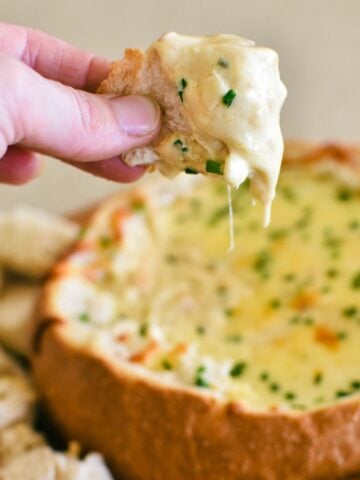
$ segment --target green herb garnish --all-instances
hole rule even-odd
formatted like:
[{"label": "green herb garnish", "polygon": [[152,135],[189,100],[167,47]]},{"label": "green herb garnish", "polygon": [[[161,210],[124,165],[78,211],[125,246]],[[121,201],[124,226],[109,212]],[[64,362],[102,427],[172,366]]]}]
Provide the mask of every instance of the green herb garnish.
[{"label": "green herb garnish", "polygon": [[354,390],[359,390],[360,388],[360,381],[356,380],[357,381],[352,381],[350,384],[351,388]]},{"label": "green herb garnish", "polygon": [[339,273],[337,269],[331,268],[326,271],[326,273],[327,277],[332,278],[337,277]]},{"label": "green herb garnish", "polygon": [[196,333],[199,335],[204,335],[206,332],[206,328],[202,325],[198,325],[196,328]]},{"label": "green herb garnish", "polygon": [[227,217],[228,213],[228,206],[223,206],[225,207],[221,207],[214,211],[208,220],[207,224],[211,226],[215,225],[221,220]]},{"label": "green herb garnish", "polygon": [[140,325],[139,330],[139,335],[143,337],[146,337],[148,333],[148,324],[146,323],[142,323],[144,324]]},{"label": "green herb garnish", "polygon": [[225,308],[224,311],[225,315],[230,318],[234,316],[235,312],[236,311],[232,308]]},{"label": "green herb garnish", "polygon": [[294,392],[290,392],[290,391],[284,394],[285,399],[289,400],[293,400],[296,399],[296,394]]},{"label": "green herb garnish", "polygon": [[275,382],[270,384],[270,389],[272,392],[276,392],[279,391],[280,387],[278,383]]},{"label": "green herb garnish", "polygon": [[338,333],[337,331],[337,338],[340,340],[345,340],[348,336],[347,332],[343,331],[339,331]]},{"label": "green herb garnish", "polygon": [[244,362],[236,362],[230,370],[229,373],[231,377],[237,377],[241,376],[244,372],[247,366],[248,365]]},{"label": "green herb garnish", "polygon": [[348,228],[352,230],[355,230],[359,228],[360,226],[360,222],[357,220],[353,220],[348,224]]},{"label": "green herb garnish", "polygon": [[194,382],[195,385],[199,387],[205,388],[209,388],[211,386],[210,385],[207,380],[203,376],[206,370],[205,366],[199,366],[196,371]]},{"label": "green herb garnish", "polygon": [[178,94],[182,103],[183,103],[184,99],[184,93],[185,89],[187,86],[187,80],[184,78],[182,78],[179,83],[178,86]]},{"label": "green herb garnish", "polygon": [[230,89],[222,98],[222,102],[226,107],[230,107],[235,98],[237,94],[236,93],[233,89]]},{"label": "green herb garnish", "polygon": [[184,142],[180,139],[178,139],[173,142],[173,146],[182,153],[184,153],[188,152],[188,148]]},{"label": "green herb garnish", "polygon": [[337,398],[341,398],[351,395],[351,392],[349,391],[343,390],[339,390],[335,392],[335,397]]},{"label": "green herb garnish", "polygon": [[261,372],[260,375],[260,380],[265,381],[267,381],[269,378],[269,373],[267,372]]},{"label": "green herb garnish", "polygon": [[313,382],[315,385],[319,385],[323,380],[323,376],[322,372],[316,372],[313,378]]},{"label": "green herb garnish", "polygon": [[286,282],[291,282],[295,280],[295,275],[292,273],[288,273],[283,276],[283,280]]},{"label": "green herb garnish", "polygon": [[195,169],[188,167],[184,169],[185,173],[190,174],[198,174],[198,171]]},{"label": "green herb garnish", "polygon": [[86,323],[90,321],[90,317],[89,313],[85,312],[81,312],[83,313],[79,314],[78,319],[82,322]]},{"label": "green herb garnish", "polygon": [[254,261],[253,266],[254,270],[264,277],[262,278],[267,278],[269,273],[268,271],[272,258],[269,251],[263,250],[258,253],[258,254]]},{"label": "green herb garnish", "polygon": [[218,61],[218,65],[224,68],[228,68],[229,66],[229,62],[225,59],[222,57],[220,57]]},{"label": "green herb garnish", "polygon": [[289,186],[284,186],[280,191],[284,198],[285,199],[291,202],[295,202],[297,198],[296,194],[295,193]]},{"label": "green herb garnish", "polygon": [[222,175],[223,173],[223,165],[221,162],[213,160],[207,160],[206,163],[206,172],[211,173]]},{"label": "green herb garnish", "polygon": [[274,241],[279,240],[285,237],[289,234],[289,230],[285,229],[280,229],[269,232],[269,239]]},{"label": "green herb garnish", "polygon": [[337,193],[337,199],[340,201],[345,202],[351,200],[352,196],[352,192],[350,190],[343,188],[344,189],[340,189]]},{"label": "green herb garnish", "polygon": [[167,359],[163,359],[162,364],[162,368],[165,370],[169,371],[173,369],[173,367],[169,360]]},{"label": "green herb garnish", "polygon": [[278,309],[281,305],[281,301],[279,300],[281,299],[276,298],[272,299],[269,303],[269,306],[273,309]]},{"label": "green herb garnish", "polygon": [[346,317],[354,317],[358,312],[358,308],[355,306],[351,306],[344,308],[342,311],[342,315]]},{"label": "green herb garnish", "polygon": [[99,238],[98,242],[100,247],[104,249],[109,248],[112,243],[112,239],[108,236],[103,236]]},{"label": "green herb garnish", "polygon": [[360,287],[360,271],[353,276],[351,283],[352,288],[357,289],[359,289]]}]

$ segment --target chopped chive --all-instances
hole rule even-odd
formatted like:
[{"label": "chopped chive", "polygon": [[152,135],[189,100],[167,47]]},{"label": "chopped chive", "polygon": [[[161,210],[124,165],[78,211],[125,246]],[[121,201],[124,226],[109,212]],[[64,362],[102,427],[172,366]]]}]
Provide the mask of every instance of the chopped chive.
[{"label": "chopped chive", "polygon": [[180,139],[178,139],[173,142],[173,146],[182,153],[184,153],[188,152],[188,148],[184,142]]},{"label": "chopped chive", "polygon": [[248,365],[244,362],[236,362],[230,370],[229,372],[230,376],[235,377],[235,378],[241,376],[244,372],[247,366]]},{"label": "chopped chive", "polygon": [[342,188],[344,189],[340,189],[337,193],[337,199],[340,201],[345,202],[351,200],[352,196],[352,192],[348,189]]},{"label": "chopped chive", "polygon": [[222,57],[220,57],[218,61],[218,65],[224,68],[228,68],[229,66],[229,62],[225,59]]},{"label": "chopped chive", "polygon": [[290,400],[294,400],[296,398],[296,394],[293,392],[287,392],[284,394],[285,398],[285,399]]},{"label": "chopped chive", "polygon": [[347,332],[343,331],[339,331],[338,333],[337,331],[337,338],[340,340],[345,340],[348,336]]},{"label": "chopped chive", "polygon": [[337,277],[339,273],[337,269],[331,268],[326,271],[326,273],[327,277],[332,278]]},{"label": "chopped chive", "polygon": [[294,316],[290,318],[289,323],[295,325],[295,324],[299,324],[301,321],[301,317],[298,315],[294,315]]},{"label": "chopped chive", "polygon": [[278,383],[275,382],[270,384],[270,389],[272,392],[276,392],[279,391],[280,387]]},{"label": "chopped chive", "polygon": [[165,256],[165,261],[170,264],[175,264],[177,263],[179,259],[177,255],[172,253],[170,253]]},{"label": "chopped chive", "polygon": [[265,250],[259,252],[253,264],[253,268],[259,273],[265,273],[267,270],[271,261],[271,256],[269,252]]},{"label": "chopped chive", "polygon": [[267,372],[261,372],[260,375],[260,380],[265,381],[267,381],[269,378],[269,373]]},{"label": "chopped chive", "polygon": [[86,323],[90,321],[90,317],[89,313],[85,312],[81,312],[83,313],[79,314],[78,319],[82,322]]},{"label": "chopped chive", "polygon": [[221,220],[227,217],[228,213],[228,206],[223,206],[225,207],[221,207],[214,211],[208,220],[207,224],[211,226],[215,225]]},{"label": "chopped chive", "polygon": [[359,390],[360,388],[360,381],[356,380],[357,381],[352,381],[350,384],[351,388],[355,390]]},{"label": "chopped chive", "polygon": [[269,232],[269,239],[274,241],[279,240],[286,237],[288,234],[289,232],[290,231],[284,228],[285,229],[280,229]]},{"label": "chopped chive", "polygon": [[203,377],[203,373],[204,374],[206,369],[205,366],[199,366],[196,371],[194,382],[195,385],[199,387],[205,388],[209,388],[211,386],[210,385],[207,380]]},{"label": "chopped chive", "polygon": [[281,301],[277,298],[275,298],[270,301],[269,306],[273,309],[278,309],[281,305]]},{"label": "chopped chive", "polygon": [[348,228],[352,230],[355,230],[359,228],[360,226],[360,222],[357,220],[353,220],[348,224]]},{"label": "chopped chive", "polygon": [[335,397],[337,398],[341,398],[351,395],[351,392],[349,391],[343,390],[339,390],[335,392]]},{"label": "chopped chive", "polygon": [[354,317],[358,312],[358,308],[355,306],[351,306],[344,308],[342,311],[342,315],[346,317]]},{"label": "chopped chive", "polygon": [[103,236],[99,238],[98,243],[99,241],[99,246],[104,249],[108,248],[111,244],[112,243],[112,239],[108,236]]},{"label": "chopped chive", "polygon": [[295,193],[289,186],[284,186],[280,191],[284,198],[285,199],[291,202],[292,202],[296,201],[297,197]]},{"label": "chopped chive", "polygon": [[222,98],[222,102],[226,107],[230,107],[237,94],[236,93],[233,89],[230,89]]},{"label": "chopped chive", "polygon": [[132,201],[132,208],[135,212],[139,212],[143,211],[145,207],[145,203],[143,199],[139,198],[134,198]]},{"label": "chopped chive", "polygon": [[173,369],[173,367],[171,363],[168,359],[163,359],[162,364],[162,368],[165,370],[169,371]]},{"label": "chopped chive", "polygon": [[188,167],[186,168],[185,169],[185,173],[190,174],[198,174],[198,171],[195,169]]},{"label": "chopped chive", "polygon": [[360,272],[357,272],[353,277],[351,281],[351,285],[353,289],[359,289],[360,287]]},{"label": "chopped chive", "polygon": [[295,275],[292,273],[288,273],[284,275],[283,280],[286,282],[291,282],[295,279]]},{"label": "chopped chive", "polygon": [[323,373],[321,372],[316,372],[313,378],[313,383],[316,385],[320,385],[318,384],[322,383],[323,379]]},{"label": "chopped chive", "polygon": [[303,323],[304,325],[309,326],[313,325],[314,323],[314,319],[311,317],[306,317],[305,319],[304,317]]},{"label": "chopped chive", "polygon": [[196,328],[196,333],[199,335],[204,335],[206,331],[206,328],[202,325],[198,325]]},{"label": "chopped chive", "polygon": [[223,167],[222,163],[214,160],[207,160],[206,163],[206,172],[211,173],[222,175],[223,173]]},{"label": "chopped chive", "polygon": [[148,333],[148,324],[146,323],[142,323],[144,324],[140,325],[139,330],[139,335],[143,337],[146,337]]},{"label": "chopped chive", "polygon": [[224,311],[225,315],[228,317],[233,317],[235,313],[235,310],[232,308],[226,308]]},{"label": "chopped chive", "polygon": [[182,78],[179,83],[178,86],[178,94],[182,103],[183,103],[184,99],[184,93],[185,89],[187,86],[187,80],[184,78]]}]

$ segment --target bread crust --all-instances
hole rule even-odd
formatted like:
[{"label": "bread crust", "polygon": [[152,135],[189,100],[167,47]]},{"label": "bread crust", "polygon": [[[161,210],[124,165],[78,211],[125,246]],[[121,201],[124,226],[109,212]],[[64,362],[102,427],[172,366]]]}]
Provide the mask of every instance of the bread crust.
[{"label": "bread crust", "polygon": [[[36,381],[42,394],[44,403],[59,430],[69,439],[80,440],[87,448],[101,451],[118,479],[128,480],[322,480],[340,479],[360,471],[360,401],[355,399],[344,401],[336,405],[314,411],[299,413],[273,411],[251,412],[237,402],[224,403],[195,390],[165,385],[130,373],[125,364],[111,363],[108,359],[75,344],[67,333],[66,320],[53,315],[51,300],[53,285],[50,281],[45,292],[37,339],[37,348],[33,355],[33,364]],[[360,160],[360,149],[329,146],[315,147],[294,143],[288,147],[287,161],[292,164],[301,162],[320,166],[319,160],[327,160],[332,164],[343,163],[358,175]]]}]

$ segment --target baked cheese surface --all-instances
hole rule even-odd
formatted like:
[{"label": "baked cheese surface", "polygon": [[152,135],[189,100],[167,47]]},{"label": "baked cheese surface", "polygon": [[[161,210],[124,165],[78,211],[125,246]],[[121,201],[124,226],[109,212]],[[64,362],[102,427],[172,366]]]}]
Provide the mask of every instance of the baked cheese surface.
[{"label": "baked cheese surface", "polygon": [[114,361],[125,362],[141,375],[148,375],[165,384],[193,388],[204,394],[241,402],[249,408],[260,410],[276,408],[293,412],[319,408],[357,396],[360,391],[360,208],[360,194],[344,186],[331,177],[311,175],[305,168],[284,169],[273,206],[273,219],[270,228],[263,229],[261,208],[251,206],[249,189],[246,184],[233,194],[235,249],[228,254],[228,214],[226,185],[220,181],[200,181],[192,191],[174,198],[170,195],[148,196],[134,195],[109,204],[80,241],[77,248],[59,268],[58,289],[54,299],[55,307],[69,322],[68,334],[82,345],[99,350]]}]

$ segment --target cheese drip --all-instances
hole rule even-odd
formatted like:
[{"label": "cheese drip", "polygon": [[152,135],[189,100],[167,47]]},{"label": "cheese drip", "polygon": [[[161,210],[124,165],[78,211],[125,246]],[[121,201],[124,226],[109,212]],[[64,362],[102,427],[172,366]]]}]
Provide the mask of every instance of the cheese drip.
[{"label": "cheese drip", "polygon": [[166,174],[172,174],[185,169],[190,173],[198,173],[223,174],[228,185],[238,188],[249,176],[252,196],[265,205],[265,224],[269,224],[271,204],[274,197],[283,153],[283,142],[279,122],[280,111],[286,95],[286,89],[280,79],[278,67],[278,56],[273,50],[256,46],[254,42],[234,35],[220,35],[200,37],[184,36],[169,32],[153,44],[148,51],[148,57],[154,51],[159,55],[165,74],[176,84],[181,102],[181,113],[189,126],[189,130],[169,133],[155,149],[163,162],[158,168]]}]

